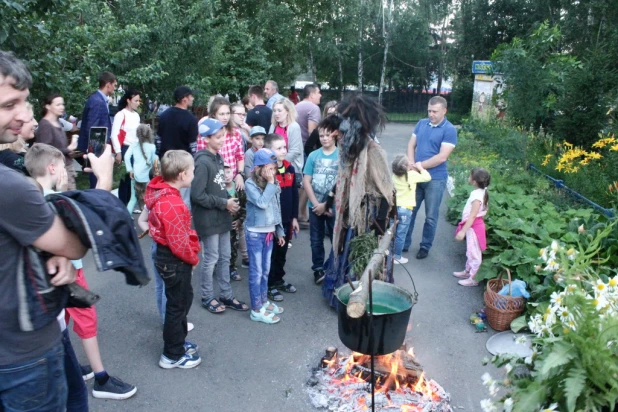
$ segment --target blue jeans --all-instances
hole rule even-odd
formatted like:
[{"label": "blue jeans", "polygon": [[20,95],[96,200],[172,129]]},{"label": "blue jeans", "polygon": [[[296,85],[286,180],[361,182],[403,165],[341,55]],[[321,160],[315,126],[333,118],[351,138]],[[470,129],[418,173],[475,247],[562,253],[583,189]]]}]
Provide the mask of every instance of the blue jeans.
[{"label": "blue jeans", "polygon": [[156,258],[157,244],[153,240],[151,248],[151,254],[153,262],[153,267],[155,282],[155,291],[157,306],[161,319],[161,320],[164,325],[165,317],[166,305],[165,286],[164,282],[156,267]]},{"label": "blue jeans", "polygon": [[[397,226],[396,231],[393,255],[393,259],[400,260],[402,252],[410,224],[413,211],[410,209],[403,207],[398,207],[397,209],[398,217],[399,221]],[[391,225],[394,223],[391,219]]]},{"label": "blue jeans", "polygon": [[417,213],[424,200],[425,204],[425,213],[426,217],[423,229],[422,240],[419,248],[430,250],[435,236],[440,206],[443,194],[446,187],[446,179],[441,180],[433,180],[423,183],[418,183],[416,187],[416,205],[412,213],[410,225],[405,240],[403,249],[409,249],[412,242],[412,234],[414,229],[414,225]]},{"label": "blue jeans", "polygon": [[65,377],[64,356],[64,346],[60,342],[49,351],[40,357],[24,363],[0,366],[0,408],[7,412],[14,412],[27,410],[53,412],[51,411],[65,412],[67,400],[67,382]]},{"label": "blue jeans", "polygon": [[251,306],[254,311],[259,311],[267,300],[268,284],[268,277],[270,269],[273,245],[276,240],[276,236],[271,236],[270,242],[266,242],[266,238],[270,234],[247,231],[245,233],[248,253],[249,257],[249,275],[248,275]]},{"label": "blue jeans", "polygon": [[312,270],[315,271],[324,269],[325,257],[324,240],[327,235],[332,243],[332,236],[335,220],[335,215],[331,216],[323,215],[319,216],[309,209],[310,240],[312,255]]},{"label": "blue jeans", "polygon": [[62,342],[64,347],[65,354],[64,359],[64,363],[66,375],[66,379],[68,390],[68,395],[66,407],[67,412],[88,412],[88,393],[87,388],[82,376],[81,368],[71,343],[67,328],[63,332]]}]

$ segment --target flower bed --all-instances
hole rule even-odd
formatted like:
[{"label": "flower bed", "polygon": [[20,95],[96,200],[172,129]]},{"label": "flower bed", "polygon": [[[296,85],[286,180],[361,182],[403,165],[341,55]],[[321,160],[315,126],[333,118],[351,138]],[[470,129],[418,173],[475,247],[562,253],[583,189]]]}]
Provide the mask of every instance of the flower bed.
[{"label": "flower bed", "polygon": [[[486,167],[492,175],[488,213],[486,217],[488,246],[477,280],[494,278],[504,266],[509,268],[515,277],[526,282],[531,293],[525,314],[510,325],[515,330],[529,329],[535,334],[533,355],[525,359],[494,357],[493,362],[498,366],[505,366],[506,380],[495,380],[488,375],[483,377],[492,397],[482,402],[483,411],[527,411],[549,410],[572,411],[611,411],[618,400],[618,277],[615,269],[618,265],[618,224],[588,209],[554,205],[552,191],[547,182],[525,171],[525,162],[515,156],[505,158],[499,150],[503,145],[478,140],[473,131],[464,129],[450,163],[451,174],[455,180],[455,190],[448,204],[448,218],[453,224],[457,221],[471,189],[466,183],[469,172],[473,167]],[[495,401],[500,387],[508,394]],[[585,155],[581,160],[596,161],[595,156]]]}]

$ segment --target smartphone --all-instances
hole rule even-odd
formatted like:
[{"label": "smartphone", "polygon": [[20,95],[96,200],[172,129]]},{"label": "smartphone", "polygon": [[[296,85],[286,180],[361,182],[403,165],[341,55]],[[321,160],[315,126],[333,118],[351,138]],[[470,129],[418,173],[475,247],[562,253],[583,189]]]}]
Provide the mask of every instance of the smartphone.
[{"label": "smartphone", "polygon": [[[108,127],[91,127],[89,134],[89,139],[88,144],[87,153],[92,153],[99,158],[105,149],[107,139],[107,135]],[[84,163],[86,167],[89,167],[89,163],[86,157]]]}]

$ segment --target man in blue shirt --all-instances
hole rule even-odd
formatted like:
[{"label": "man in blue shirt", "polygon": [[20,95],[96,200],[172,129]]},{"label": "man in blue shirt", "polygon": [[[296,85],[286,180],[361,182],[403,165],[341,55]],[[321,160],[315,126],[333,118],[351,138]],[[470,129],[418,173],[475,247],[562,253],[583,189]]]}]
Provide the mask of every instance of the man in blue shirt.
[{"label": "man in blue shirt", "polygon": [[438,95],[430,99],[428,106],[428,118],[418,122],[408,144],[407,154],[411,165],[418,161],[422,162],[422,166],[431,174],[431,181],[417,184],[416,191],[416,206],[413,211],[410,224],[404,244],[403,252],[407,252],[411,244],[415,220],[419,208],[425,200],[425,211],[426,215],[420,249],[416,256],[417,260],[426,258],[434,240],[441,201],[448,177],[447,166],[447,161],[457,142],[457,130],[445,117],[447,110],[447,101]]}]

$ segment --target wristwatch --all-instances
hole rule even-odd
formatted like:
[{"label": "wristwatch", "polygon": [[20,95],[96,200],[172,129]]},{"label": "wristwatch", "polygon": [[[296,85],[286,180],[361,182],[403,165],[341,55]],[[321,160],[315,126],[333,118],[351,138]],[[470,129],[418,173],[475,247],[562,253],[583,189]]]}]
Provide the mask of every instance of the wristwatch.
[{"label": "wristwatch", "polygon": [[243,172],[239,172],[238,171],[237,176],[239,175],[244,179],[242,180],[246,180],[245,175]]}]

